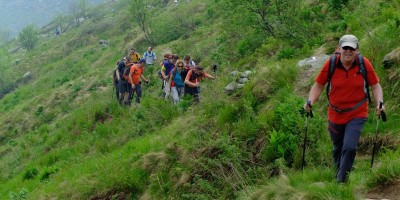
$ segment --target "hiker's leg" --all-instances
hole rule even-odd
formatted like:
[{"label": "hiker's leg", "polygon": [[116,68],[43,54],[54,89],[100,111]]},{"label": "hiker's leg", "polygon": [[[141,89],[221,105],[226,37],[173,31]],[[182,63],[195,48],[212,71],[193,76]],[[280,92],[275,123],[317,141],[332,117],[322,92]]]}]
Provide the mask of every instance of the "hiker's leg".
[{"label": "hiker's leg", "polygon": [[129,105],[129,97],[131,90],[131,86],[129,82],[127,80],[125,85],[124,92],[125,96],[124,99],[124,103],[125,105]]},{"label": "hiker's leg", "polygon": [[194,101],[197,103],[201,102],[200,101],[200,97],[198,93],[196,93],[192,96],[194,97]]},{"label": "hiker's leg", "polygon": [[167,97],[169,96],[171,91],[169,90],[171,89],[170,86],[170,82],[169,81],[165,81],[164,89],[165,95],[165,100],[169,98]]},{"label": "hiker's leg", "polygon": [[119,88],[118,81],[116,82],[114,82],[114,86],[116,91],[116,94],[115,92],[117,100],[119,100]]},{"label": "hiker's leg", "polygon": [[356,153],[357,146],[361,133],[361,131],[363,127],[366,120],[365,118],[355,118],[357,119],[353,119],[346,125],[344,137],[343,141],[342,154],[340,165],[340,168],[337,177],[337,181],[340,182],[346,182],[353,165]]},{"label": "hiker's leg", "polygon": [[175,104],[179,103],[179,96],[178,91],[176,86],[175,86],[171,88],[171,93],[173,100],[174,104],[177,105]]},{"label": "hiker's leg", "polygon": [[128,105],[131,105],[134,93],[135,88],[134,90],[130,84],[129,85],[128,89],[127,87],[129,96],[128,101]]},{"label": "hiker's leg", "polygon": [[122,104],[123,102],[124,95],[123,95],[125,92],[124,93],[125,89],[125,81],[121,79],[120,79],[118,83],[119,97],[119,103]]},{"label": "hiker's leg", "polygon": [[340,166],[340,162],[342,155],[342,151],[343,141],[344,137],[345,125],[341,125],[335,124],[329,121],[328,124],[328,130],[330,134],[331,139],[333,146],[333,151],[332,151],[334,163],[336,174],[338,173]]},{"label": "hiker's leg", "polygon": [[184,87],[176,87],[178,94],[178,95],[180,99],[183,95],[184,93]]},{"label": "hiker's leg", "polygon": [[184,96],[187,95],[190,89],[185,83],[184,90]]},{"label": "hiker's leg", "polygon": [[139,84],[137,84],[135,88],[136,92],[136,103],[140,103],[140,99],[142,95],[142,87],[140,82]]}]

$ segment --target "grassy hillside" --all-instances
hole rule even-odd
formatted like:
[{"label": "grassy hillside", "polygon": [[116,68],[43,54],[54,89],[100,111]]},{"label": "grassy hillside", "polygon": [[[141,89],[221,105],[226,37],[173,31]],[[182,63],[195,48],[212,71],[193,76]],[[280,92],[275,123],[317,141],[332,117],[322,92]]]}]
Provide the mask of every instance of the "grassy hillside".
[{"label": "grassy hillside", "polygon": [[[20,50],[12,55],[6,50],[14,47],[15,43],[2,47],[0,67],[0,144],[0,199],[247,199],[335,199],[398,198],[400,170],[398,159],[400,153],[398,149],[400,138],[398,96],[399,64],[384,69],[381,62],[384,56],[400,46],[399,33],[400,26],[399,3],[394,1],[290,1],[266,5],[259,2],[196,0],[162,4],[157,1],[146,1],[146,15],[150,41],[145,36],[135,20],[133,1],[122,0],[100,6],[93,10],[90,19],[77,27],[71,27],[60,37],[41,38],[39,45],[32,51]],[[354,170],[347,185],[339,185],[335,182],[332,164],[330,139],[326,133],[326,107],[324,98],[314,108],[316,117],[309,120],[306,158],[307,168],[301,173],[302,149],[305,124],[305,117],[300,111],[317,70],[297,67],[297,62],[313,55],[332,53],[340,37],[347,32],[359,36],[362,54],[370,59],[381,79],[389,122],[379,124],[379,149],[374,168],[370,170],[369,165],[376,123],[375,117],[372,112],[364,129]],[[196,62],[206,66],[206,71],[212,73],[211,65],[218,62],[217,80],[204,80],[201,87],[201,103],[194,105],[189,97],[176,106],[161,97],[161,82],[155,73],[157,69],[147,70],[145,76],[150,78],[150,84],[144,85],[142,103],[131,107],[118,107],[111,80],[111,74],[116,62],[134,46],[141,55],[151,43],[155,43],[155,51],[160,62],[164,53],[173,52],[182,57],[189,53]],[[225,86],[238,78],[229,75],[233,70],[253,72],[245,86],[231,95],[223,92]],[[262,9],[268,14],[262,19],[255,9]],[[99,40],[107,40],[110,44],[105,47],[99,45]],[[29,78],[21,78],[26,72],[30,72]],[[343,7],[334,3],[343,2]]]}]

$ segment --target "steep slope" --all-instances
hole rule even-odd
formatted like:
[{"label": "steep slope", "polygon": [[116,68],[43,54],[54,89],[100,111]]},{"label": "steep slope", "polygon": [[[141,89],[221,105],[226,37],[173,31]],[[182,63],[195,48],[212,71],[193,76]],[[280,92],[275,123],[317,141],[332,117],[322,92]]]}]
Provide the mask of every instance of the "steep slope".
[{"label": "steep slope", "polygon": [[[310,1],[298,3],[299,15],[304,22],[294,21],[274,24],[276,36],[269,35],[254,26],[256,15],[241,1],[183,1],[176,6],[172,3],[161,5],[149,0],[151,28],[158,43],[155,50],[160,59],[165,52],[173,52],[181,56],[188,54],[207,67],[218,61],[217,81],[205,80],[201,87],[201,104],[193,104],[188,97],[176,106],[160,97],[161,81],[147,71],[145,75],[151,77],[151,83],[144,86],[143,100],[139,106],[118,107],[111,82],[111,72],[117,60],[124,56],[132,46],[142,53],[149,45],[133,18],[128,1],[122,0],[96,8],[92,19],[58,37],[42,39],[40,45],[32,52],[18,52],[8,60],[21,59],[14,67],[21,77],[28,70],[32,75],[31,79],[0,100],[0,196],[15,199],[205,199],[298,199],[355,198],[372,197],[380,193],[369,189],[394,184],[400,175],[397,162],[393,162],[398,156],[398,142],[397,114],[392,114],[381,134],[392,136],[389,142],[381,144],[387,150],[379,152],[376,168],[370,174],[368,159],[360,157],[348,188],[336,184],[333,178],[329,139],[325,133],[325,106],[316,106],[316,119],[310,120],[306,171],[300,172],[305,119],[300,111],[304,100],[305,88],[311,85],[301,74],[313,77],[307,70],[296,67],[299,60],[312,55],[314,46],[319,47],[326,43],[328,53],[337,37],[346,32],[342,25],[362,37],[363,51],[374,63],[385,87],[389,114],[397,112],[396,100],[398,88],[389,86],[392,79],[386,76],[387,71],[378,65],[384,55],[400,44],[394,32],[400,28],[377,13],[383,9],[389,19],[396,19],[396,4],[388,5],[364,1],[358,6],[350,2],[347,9],[351,9],[355,15],[346,15],[337,22],[332,20],[327,4]],[[240,77],[230,75],[233,70],[253,72],[244,88],[229,95],[223,92],[224,86]],[[367,25],[382,24],[378,30],[370,41],[358,25],[357,16],[376,13],[375,21],[365,21]],[[372,118],[367,124],[364,133],[369,139],[373,135],[375,122]],[[369,51],[379,41],[386,41],[381,52],[374,54]],[[376,12],[362,12],[366,5],[376,8]],[[314,31],[304,32],[303,26],[313,26]],[[108,41],[109,45],[105,47],[99,45],[100,40]],[[279,12],[282,21],[286,16]],[[329,23],[329,29],[321,25]]]}]

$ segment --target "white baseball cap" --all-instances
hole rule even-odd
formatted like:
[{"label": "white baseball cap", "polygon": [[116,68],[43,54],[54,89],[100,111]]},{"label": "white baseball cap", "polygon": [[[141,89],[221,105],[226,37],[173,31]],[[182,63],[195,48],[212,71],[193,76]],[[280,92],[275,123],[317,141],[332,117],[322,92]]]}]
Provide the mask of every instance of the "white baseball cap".
[{"label": "white baseball cap", "polygon": [[358,38],[356,36],[352,35],[345,35],[341,37],[339,43],[340,47],[343,47],[348,46],[353,48],[356,49],[358,48]]}]

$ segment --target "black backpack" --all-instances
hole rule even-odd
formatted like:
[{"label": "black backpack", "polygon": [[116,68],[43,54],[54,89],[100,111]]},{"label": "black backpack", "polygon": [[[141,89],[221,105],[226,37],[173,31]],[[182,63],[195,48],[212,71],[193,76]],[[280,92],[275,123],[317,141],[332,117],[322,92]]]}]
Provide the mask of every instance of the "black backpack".
[{"label": "black backpack", "polygon": [[191,69],[184,67],[182,71],[180,73],[182,81],[184,82],[188,73],[188,71]]},{"label": "black backpack", "polygon": [[112,74],[113,80],[113,82],[116,86],[118,83],[118,78],[116,74],[117,72],[118,74],[117,68],[118,70],[118,67],[122,61],[123,63],[124,61],[123,59],[118,61],[117,62],[116,66],[117,65],[113,71]]},{"label": "black backpack", "polygon": [[366,97],[355,105],[354,107],[350,108],[343,109],[339,109],[335,106],[331,104],[329,98],[329,94],[331,87],[331,79],[335,70],[336,66],[337,54],[336,52],[334,55],[330,57],[329,69],[327,81],[326,92],[327,98],[330,106],[337,112],[341,113],[345,112],[349,112],[358,108],[359,108],[367,99],[371,105],[371,99],[369,89],[369,85],[367,79],[367,71],[365,68],[363,56],[360,54],[357,55],[358,60],[357,60],[359,68],[360,73],[364,79],[364,84],[366,93]]},{"label": "black backpack", "polygon": [[133,63],[128,64],[125,68],[123,73],[123,77],[127,80],[128,80],[128,78],[131,68],[133,65]]}]

